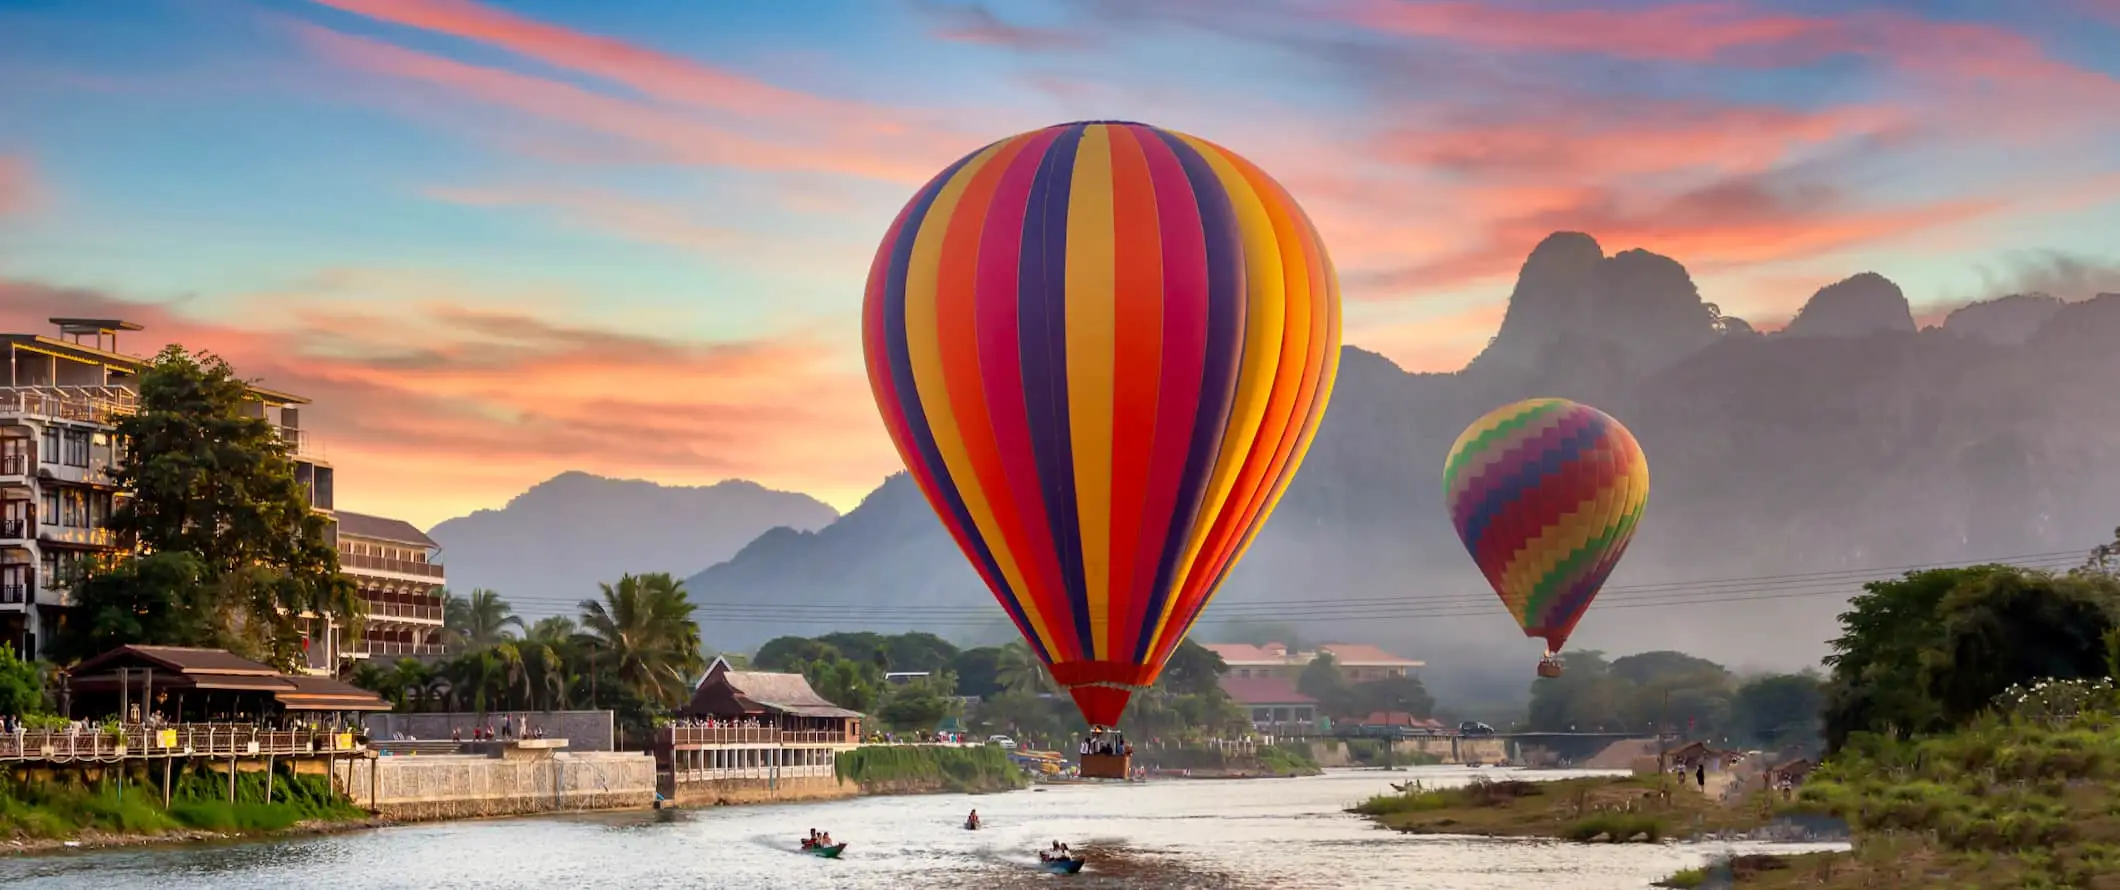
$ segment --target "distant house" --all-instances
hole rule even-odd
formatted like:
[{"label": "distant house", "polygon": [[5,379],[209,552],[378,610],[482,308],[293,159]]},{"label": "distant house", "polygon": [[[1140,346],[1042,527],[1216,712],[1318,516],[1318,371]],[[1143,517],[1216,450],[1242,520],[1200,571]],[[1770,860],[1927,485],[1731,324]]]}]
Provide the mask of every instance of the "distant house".
[{"label": "distant house", "polygon": [[923,671],[919,672],[888,672],[883,675],[885,682],[892,685],[904,685],[916,681],[924,681],[931,678],[931,672]]},{"label": "distant house", "polygon": [[839,707],[816,693],[801,674],[732,670],[725,659],[717,658],[697,687],[691,701],[677,713],[681,717],[730,721],[753,719],[784,731],[806,731],[842,733],[850,740],[858,740],[864,714]]},{"label": "distant house", "polygon": [[1808,758],[1799,758],[1776,765],[1767,771],[1767,781],[1772,786],[1800,786],[1804,780],[1816,767],[1816,763]]},{"label": "distant house", "polygon": [[1373,712],[1361,720],[1359,725],[1364,728],[1375,727],[1420,734],[1440,734],[1446,731],[1447,727],[1439,721],[1432,718],[1417,717],[1407,712]]},{"label": "distant house", "polygon": [[1400,657],[1368,644],[1338,643],[1321,644],[1315,651],[1293,650],[1279,643],[1268,643],[1262,646],[1246,644],[1206,644],[1206,648],[1220,656],[1229,668],[1228,676],[1243,679],[1273,677],[1295,680],[1304,668],[1322,652],[1330,654],[1343,677],[1357,683],[1407,675],[1424,666],[1424,662]]},{"label": "distant house", "polygon": [[1744,759],[1744,753],[1715,749],[1702,742],[1696,741],[1668,751],[1663,756],[1664,762],[1671,768],[1683,771],[1690,771],[1702,766],[1712,770],[1719,770]]},{"label": "distant house", "polygon": [[1314,724],[1318,716],[1316,700],[1299,692],[1290,680],[1279,676],[1241,677],[1225,675],[1220,681],[1220,687],[1238,705],[1248,713],[1254,726],[1262,730],[1276,727]]}]

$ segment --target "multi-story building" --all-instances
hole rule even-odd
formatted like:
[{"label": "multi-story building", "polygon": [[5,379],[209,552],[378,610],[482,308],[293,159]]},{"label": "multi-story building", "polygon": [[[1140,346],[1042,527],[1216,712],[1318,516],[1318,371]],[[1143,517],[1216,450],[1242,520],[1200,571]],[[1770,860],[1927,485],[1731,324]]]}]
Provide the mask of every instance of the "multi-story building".
[{"label": "multi-story building", "polygon": [[[118,548],[106,521],[127,494],[116,486],[111,474],[123,458],[123,444],[113,435],[116,420],[137,410],[138,379],[148,360],[117,352],[117,334],[142,330],[139,325],[115,319],[53,318],[59,338],[27,333],[0,334],[7,380],[0,390],[0,639],[24,653],[41,653],[70,603],[70,581],[85,561]],[[303,397],[252,386],[250,410],[273,423],[288,443],[312,507],[330,516],[333,502],[333,471],[299,424]]]},{"label": "multi-story building", "polygon": [[1297,651],[1278,643],[1268,643],[1262,646],[1243,644],[1204,644],[1206,648],[1220,656],[1229,669],[1227,676],[1240,679],[1255,678],[1281,678],[1292,682],[1299,678],[1303,669],[1321,652],[1330,655],[1342,676],[1350,682],[1359,683],[1404,676],[1423,667],[1425,662],[1399,657],[1369,644],[1331,643],[1319,645],[1316,651]]},{"label": "multi-story building", "polygon": [[339,510],[337,517],[337,547],[342,573],[355,580],[368,610],[363,629],[350,639],[339,639],[335,654],[339,657],[390,660],[406,656],[421,657],[442,655],[444,566],[434,560],[440,545],[408,522]]}]

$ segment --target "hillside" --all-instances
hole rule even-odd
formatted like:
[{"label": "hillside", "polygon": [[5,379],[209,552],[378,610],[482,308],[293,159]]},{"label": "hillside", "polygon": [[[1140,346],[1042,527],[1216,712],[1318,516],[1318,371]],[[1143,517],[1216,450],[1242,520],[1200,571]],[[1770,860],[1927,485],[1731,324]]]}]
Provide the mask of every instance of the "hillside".
[{"label": "hillside", "polygon": [[450,589],[460,593],[483,587],[498,590],[528,617],[574,612],[574,603],[596,592],[598,583],[615,579],[624,573],[669,572],[680,577],[726,559],[767,530],[782,526],[804,529],[824,528],[839,517],[834,509],[806,495],[770,490],[749,481],[732,480],[709,486],[665,486],[646,481],[613,479],[570,471],[532,487],[499,509],[482,510],[437,524],[428,534],[442,545]]},{"label": "hillside", "polygon": [[[1792,574],[2078,550],[2107,539],[2120,519],[2120,475],[2102,471],[2101,460],[2120,452],[2120,352],[2120,294],[2054,307],[2033,299],[1954,315],[1943,327],[1916,331],[1905,298],[1889,279],[1866,272],[1820,290],[1783,334],[1761,335],[1703,302],[1681,264],[1640,250],[1607,257],[1588,235],[1561,233],[1537,247],[1522,272],[1502,328],[1486,352],[1457,374],[1410,374],[1378,356],[1349,346],[1322,433],[1284,501],[1217,601],[1304,622],[1307,634],[1378,640],[1474,683],[1480,674],[1519,690],[1537,653],[1494,605],[1442,513],[1437,472],[1462,426],[1501,402],[1532,396],[1576,397],[1624,419],[1645,447],[1654,480],[1648,513],[1611,586],[1707,579],[1768,579],[1721,585],[1721,596],[1752,589],[1777,598],[1687,606],[1683,589],[1636,601],[1649,607],[1595,609],[1576,634],[1578,645],[1622,651],[1678,647],[1742,666],[1794,666],[1822,655],[1844,587],[1789,582]],[[691,582],[705,601],[868,603],[831,624],[849,629],[888,620],[896,605],[983,607],[992,601],[907,479],[896,477],[836,524],[813,534],[774,533]],[[783,625],[751,619],[714,628],[716,644],[741,647],[785,630],[819,633],[821,624]],[[1304,606],[1305,602],[1407,596],[1408,606]],[[1212,607],[1199,632],[1211,639],[1219,627]]]}]

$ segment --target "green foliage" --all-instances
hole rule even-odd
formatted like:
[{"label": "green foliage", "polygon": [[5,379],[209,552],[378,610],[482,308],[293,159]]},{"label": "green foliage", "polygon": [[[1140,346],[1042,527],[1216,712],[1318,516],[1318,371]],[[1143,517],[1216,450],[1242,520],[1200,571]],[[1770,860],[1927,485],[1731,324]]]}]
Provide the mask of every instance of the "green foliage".
[{"label": "green foliage", "polygon": [[1767,748],[1789,744],[1806,745],[1818,738],[1824,695],[1822,682],[1816,674],[1806,673],[1769,675],[1755,678],[1739,686],[1731,702],[1731,730],[1739,738],[1753,740]]},{"label": "green foliage", "polygon": [[517,631],[525,629],[524,621],[513,612],[512,606],[496,591],[481,588],[473,590],[467,598],[443,591],[444,637],[447,645],[457,650],[476,649],[494,646],[515,638],[511,628]]},{"label": "green foliage", "polygon": [[1350,685],[1341,672],[1333,656],[1328,652],[1319,652],[1300,671],[1296,685],[1298,691],[1322,703],[1344,702],[1349,696]]},{"label": "green foliage", "polygon": [[1902,740],[1964,724],[1982,712],[2006,689],[2048,678],[2067,679],[2109,675],[2112,667],[2114,634],[2120,623],[2120,578],[2094,571],[2060,575],[1994,565],[1910,573],[1903,578],[1869,583],[1841,617],[1844,634],[1833,643],[1824,714],[1827,743],[1835,750],[1857,733],[1881,733]]},{"label": "green foliage", "polygon": [[[351,581],[339,574],[336,551],[326,539],[327,520],[309,508],[307,494],[296,478],[290,448],[270,420],[252,414],[249,386],[220,358],[170,345],[149,362],[139,381],[140,411],[119,420],[116,433],[126,444],[123,462],[112,472],[114,483],[133,494],[115,507],[108,525],[128,549],[161,554],[189,554],[199,562],[201,578],[219,594],[233,599],[244,632],[265,660],[284,668],[296,665],[308,614],[333,616],[349,626],[359,623],[362,606]],[[173,566],[145,574],[172,581]],[[143,633],[157,634],[157,625],[143,625]],[[106,633],[120,629],[115,622],[105,622]]]},{"label": "green foliage", "polygon": [[87,830],[150,836],[186,828],[226,832],[278,831],[311,821],[347,821],[365,818],[365,814],[335,792],[325,776],[295,775],[283,767],[274,772],[269,796],[264,772],[238,772],[235,801],[228,801],[228,776],[201,768],[176,773],[169,809],[161,807],[159,789],[148,780],[150,770],[134,767],[121,794],[114,774],[92,784],[81,781],[80,773],[61,773],[57,779],[33,782],[10,778],[0,782],[0,835],[63,840]]},{"label": "green foliage", "polygon": [[961,651],[951,663],[951,670],[957,677],[958,694],[982,699],[1000,692],[999,671],[1002,654],[1001,647],[974,647]]},{"label": "green foliage", "polygon": [[1000,748],[987,746],[961,747],[920,746],[868,746],[841,753],[837,758],[836,773],[843,780],[874,788],[959,792],[996,791],[1022,787],[1026,782],[1023,773]]},{"label": "green foliage", "polygon": [[589,649],[596,664],[619,680],[622,686],[645,700],[666,709],[683,705],[689,692],[689,679],[704,669],[698,624],[692,617],[696,609],[679,582],[667,573],[623,576],[616,584],[602,584],[602,598],[581,601],[581,627],[591,642]]},{"label": "green foliage", "polygon": [[892,690],[885,700],[877,715],[888,725],[897,730],[935,730],[947,717],[958,716],[961,712],[958,700],[943,691],[940,684],[916,680]]},{"label": "green foliage", "polygon": [[773,672],[795,672],[798,665],[841,658],[842,654],[835,646],[809,638],[790,636],[783,636],[769,641],[761,646],[752,656],[751,660],[755,670]]},{"label": "green foliage", "polygon": [[0,715],[26,716],[41,713],[45,707],[45,696],[42,676],[36,664],[18,658],[12,645],[0,644]]},{"label": "green foliage", "polygon": [[257,647],[234,631],[241,604],[237,597],[225,596],[202,557],[186,551],[164,551],[128,558],[90,572],[73,589],[75,607],[52,649],[61,662],[74,662],[129,643],[222,648],[256,656]]}]

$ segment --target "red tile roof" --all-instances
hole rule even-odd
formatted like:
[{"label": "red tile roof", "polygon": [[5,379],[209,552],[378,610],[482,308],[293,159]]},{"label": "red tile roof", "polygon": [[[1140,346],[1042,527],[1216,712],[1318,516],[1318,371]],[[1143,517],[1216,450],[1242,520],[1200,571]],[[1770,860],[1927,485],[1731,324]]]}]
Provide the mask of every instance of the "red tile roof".
[{"label": "red tile roof", "polygon": [[1281,665],[1289,663],[1284,652],[1248,644],[1211,643],[1203,646],[1222,658],[1226,664],[1268,664]]},{"label": "red tile roof", "polygon": [[1239,705],[1315,704],[1315,699],[1300,693],[1288,679],[1277,677],[1263,677],[1241,678],[1224,676],[1220,681],[1220,688]]},{"label": "red tile roof", "polygon": [[1406,727],[1434,729],[1444,729],[1443,724],[1432,718],[1418,718],[1407,712],[1373,712],[1360,721],[1360,725]]}]

